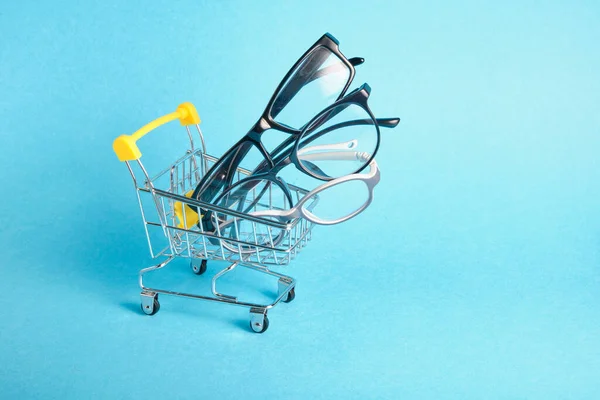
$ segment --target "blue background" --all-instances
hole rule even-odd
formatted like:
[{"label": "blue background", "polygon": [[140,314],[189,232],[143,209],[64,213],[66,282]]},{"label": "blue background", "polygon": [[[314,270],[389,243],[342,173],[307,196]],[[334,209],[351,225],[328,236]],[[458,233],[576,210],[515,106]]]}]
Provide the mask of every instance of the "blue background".
[{"label": "blue background", "polygon": [[[4,3],[0,11],[0,173],[3,199],[0,211],[0,399],[56,398],[321,398],[325,399],[468,398],[597,398],[600,387],[600,225],[598,152],[600,148],[600,7],[595,1],[425,2],[387,2],[147,1],[86,3],[70,1]],[[378,161],[383,175],[372,207],[359,217],[340,226],[316,228],[313,242],[285,271],[299,279],[296,301],[270,312],[271,329],[261,336],[247,332],[248,310],[161,296],[162,312],[151,318],[140,314],[137,270],[151,264],[129,175],[111,151],[112,140],[171,110],[182,101],[193,101],[200,113],[210,152],[219,156],[254,123],[280,79],[301,53],[326,31],[336,36],[345,55],[367,58],[357,70],[356,86],[367,81],[373,88],[370,104],[377,116],[402,116],[401,126],[384,134]],[[145,159],[164,166],[186,145],[180,129],[163,129],[142,143]],[[183,260],[164,279],[189,291],[207,284],[207,277],[195,277]],[[276,286],[241,272],[225,285],[255,288],[269,295]]]}]

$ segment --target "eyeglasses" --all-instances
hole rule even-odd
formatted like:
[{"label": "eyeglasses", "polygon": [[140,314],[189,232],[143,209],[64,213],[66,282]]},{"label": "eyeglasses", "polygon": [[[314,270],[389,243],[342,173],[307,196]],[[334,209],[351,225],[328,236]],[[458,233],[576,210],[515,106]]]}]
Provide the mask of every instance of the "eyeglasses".
[{"label": "eyeglasses", "polygon": [[[270,219],[282,223],[287,223],[296,218],[301,217],[313,223],[324,225],[332,225],[344,222],[356,216],[366,209],[372,203],[374,187],[380,182],[380,173],[376,161],[368,154],[347,150],[355,144],[351,142],[327,146],[313,146],[305,152],[300,152],[299,157],[304,160],[319,161],[331,160],[340,161],[352,161],[356,159],[371,159],[368,172],[348,175],[326,182],[308,193],[293,207],[289,209],[274,209],[272,204],[268,207],[260,207],[257,203],[249,206],[259,211],[248,211],[249,215]],[[213,224],[218,227],[220,235],[234,239],[244,239],[244,235],[248,234],[256,239],[263,238],[256,244],[272,247],[279,245],[285,238],[285,231],[281,229],[267,226],[262,227],[268,232],[257,232],[255,227],[248,221],[243,221],[227,218],[222,214],[213,214]],[[223,244],[230,251],[248,254],[259,250],[258,246],[249,246],[224,240]],[[263,188],[269,186],[269,182],[255,185]],[[340,205],[340,198],[352,199]],[[269,192],[270,199],[276,196]],[[318,152],[310,154],[313,150]]]},{"label": "eyeglasses", "polygon": [[[308,122],[301,133],[292,144],[273,161],[274,165],[263,172],[259,170],[225,189],[213,203],[229,210],[235,205],[237,212],[249,212],[267,191],[276,191],[282,202],[279,206],[283,209],[290,209],[294,204],[290,191],[285,181],[277,175],[282,169],[291,164],[307,175],[322,180],[330,180],[362,171],[371,161],[379,146],[379,120],[375,119],[367,104],[371,88],[365,84],[325,109]],[[343,150],[351,149],[358,154],[369,155],[369,157],[332,157],[332,153],[325,157],[317,157],[322,151],[334,149],[339,150],[340,143],[346,143],[347,147]],[[207,212],[202,219],[206,228],[213,229],[211,213]],[[399,119],[382,119],[383,126],[394,127],[398,124]],[[244,201],[251,190],[253,202]]]},{"label": "eyeglasses", "polygon": [[251,149],[255,146],[270,166],[275,164],[261,141],[261,137],[266,130],[273,129],[293,135],[299,134],[303,127],[303,123],[324,108],[345,94],[355,74],[354,66],[361,64],[364,60],[360,58],[347,59],[339,50],[339,43],[331,34],[325,34],[298,60],[286,75],[275,91],[261,117],[248,133],[233,146],[208,172],[202,179],[193,193],[191,197],[207,202],[212,202],[221,191],[232,183],[237,168]]},{"label": "eyeglasses", "polygon": [[[196,187],[191,197],[227,208],[237,203],[237,211],[247,212],[267,193],[278,192],[283,194],[278,209],[291,209],[294,204],[288,185],[276,173],[291,163],[304,174],[320,180],[328,181],[347,175],[359,173],[368,165],[377,152],[380,140],[379,126],[394,128],[399,122],[399,118],[375,119],[367,104],[371,89],[365,84],[344,96],[355,74],[354,66],[362,63],[365,59],[357,58],[348,60],[339,52],[338,41],[327,33],[318,41],[296,62],[275,91],[260,119],[247,134],[230,149],[208,172]],[[331,144],[354,141],[357,152],[370,155],[370,159],[357,158],[351,159],[312,159],[298,157],[308,146],[313,149]],[[235,172],[244,158],[254,146],[258,149],[263,159],[251,176],[234,184]],[[273,152],[268,153],[261,141],[262,134],[270,128],[291,134]],[[188,206],[194,213],[203,214],[202,219],[205,229],[215,229],[211,213]],[[243,201],[251,189],[254,204]],[[310,120],[305,115],[312,116],[319,109],[323,110]],[[330,104],[337,95],[337,100]]]},{"label": "eyeglasses", "polygon": [[[301,217],[316,224],[325,225],[332,225],[344,222],[358,215],[370,205],[373,199],[373,190],[380,180],[380,172],[376,160],[372,159],[367,173],[359,173],[347,175],[327,182],[309,192],[293,207],[289,209],[275,209],[247,212],[251,215],[265,217],[270,217],[278,222],[286,223],[295,218]],[[370,154],[351,151],[341,151],[337,152],[324,152],[300,157],[305,160],[339,160],[353,161],[357,159],[370,159]],[[352,201],[340,202],[342,197],[337,194],[342,192],[346,195],[353,195]]]}]

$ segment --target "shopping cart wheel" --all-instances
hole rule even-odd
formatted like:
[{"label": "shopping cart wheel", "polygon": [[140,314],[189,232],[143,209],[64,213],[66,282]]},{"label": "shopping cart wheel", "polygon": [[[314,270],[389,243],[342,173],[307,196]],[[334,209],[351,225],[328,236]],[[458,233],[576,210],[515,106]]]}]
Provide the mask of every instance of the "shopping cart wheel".
[{"label": "shopping cart wheel", "polygon": [[288,292],[288,293],[286,298],[281,300],[284,301],[282,302],[289,303],[295,299],[295,287]]},{"label": "shopping cart wheel", "polygon": [[[289,286],[293,284],[293,280],[289,278],[285,277],[280,277],[278,283],[278,296],[282,296],[282,295],[289,287]],[[295,287],[294,285],[281,300],[282,301],[286,303],[288,303],[294,300],[295,296]]]},{"label": "shopping cart wheel", "polygon": [[197,275],[201,275],[205,273],[207,269],[207,261],[208,260],[204,259],[199,264],[193,260],[190,263],[193,273]]},{"label": "shopping cart wheel", "polygon": [[153,315],[157,313],[160,309],[160,304],[158,300],[158,293],[146,292],[141,292],[141,308],[144,313],[148,315]]},{"label": "shopping cart wheel", "polygon": [[254,332],[259,333],[264,333],[268,329],[269,325],[269,320],[267,316],[266,312],[258,309],[251,309],[250,313],[251,317],[250,322],[250,327]]}]

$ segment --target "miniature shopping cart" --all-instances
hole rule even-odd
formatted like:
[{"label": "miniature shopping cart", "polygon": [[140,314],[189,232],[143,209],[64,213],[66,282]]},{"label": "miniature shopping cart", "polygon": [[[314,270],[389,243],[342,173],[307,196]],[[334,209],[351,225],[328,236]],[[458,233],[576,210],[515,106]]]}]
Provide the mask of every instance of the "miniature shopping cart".
[{"label": "miniature shopping cart", "polygon": [[[218,159],[207,154],[204,139],[199,126],[200,120],[193,104],[185,103],[179,106],[176,111],[155,120],[131,135],[122,135],[114,141],[113,148],[119,159],[125,163],[132,177],[152,258],[164,259],[158,264],[139,271],[139,282],[141,289],[141,307],[144,313],[152,315],[158,312],[160,307],[158,296],[164,294],[223,303],[250,308],[250,328],[257,333],[265,332],[269,325],[267,311],[282,301],[289,302],[295,298],[295,279],[272,270],[270,268],[289,264],[310,239],[313,224],[299,217],[286,224],[255,216],[250,212],[241,212],[189,198],[203,176]],[[190,146],[180,158],[153,177],[149,175],[141,160],[141,153],[135,142],[157,127],[178,119],[187,131]],[[207,269],[207,260],[228,261],[228,266],[214,274],[211,287],[212,295],[193,294],[145,286],[143,280],[144,274],[164,268],[177,257],[190,258],[193,273],[203,275]],[[240,301],[236,295],[219,293],[216,281],[239,266],[278,278],[278,295],[270,304],[262,304]],[[273,197],[280,195],[280,190],[258,195],[254,190],[249,192],[247,201],[251,204],[251,211],[277,209]],[[228,221],[226,229],[214,224],[203,223],[202,212],[210,213]],[[296,200],[300,200],[308,191],[290,184],[290,189]],[[250,174],[246,169],[238,168],[234,179],[238,180]],[[199,144],[193,139],[198,134]]]}]

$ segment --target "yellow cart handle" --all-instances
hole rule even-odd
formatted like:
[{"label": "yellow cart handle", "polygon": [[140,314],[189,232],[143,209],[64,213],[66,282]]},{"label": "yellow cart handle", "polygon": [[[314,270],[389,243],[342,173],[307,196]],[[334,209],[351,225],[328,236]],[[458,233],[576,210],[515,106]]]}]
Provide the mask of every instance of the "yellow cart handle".
[{"label": "yellow cart handle", "polygon": [[116,138],[113,143],[113,149],[120,161],[130,161],[139,159],[142,154],[136,143],[140,139],[146,134],[162,125],[172,121],[178,119],[183,126],[191,125],[200,123],[200,118],[193,104],[186,102],[178,106],[176,111],[158,118],[142,127],[131,135],[122,135]]}]

